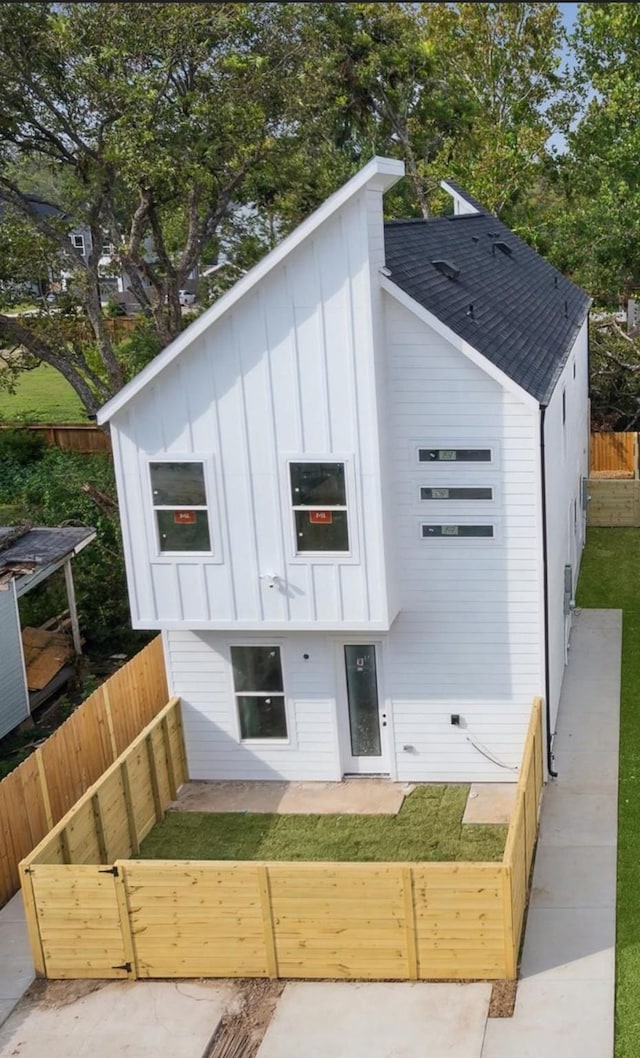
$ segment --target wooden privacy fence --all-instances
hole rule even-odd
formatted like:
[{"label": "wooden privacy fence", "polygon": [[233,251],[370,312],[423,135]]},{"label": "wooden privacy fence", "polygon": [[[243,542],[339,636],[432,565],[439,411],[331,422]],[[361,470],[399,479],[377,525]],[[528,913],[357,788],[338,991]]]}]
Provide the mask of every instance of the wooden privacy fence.
[{"label": "wooden privacy fence", "polygon": [[588,525],[596,527],[640,527],[640,481],[598,478],[590,478],[588,484]]},{"label": "wooden privacy fence", "polygon": [[491,863],[164,862],[131,859],[187,774],[178,700],[172,700],[20,866],[34,963],[38,972],[52,978],[115,977],[140,978],[245,976],[249,977],[385,979],[515,978],[543,782],[541,702],[534,702],[503,860]]},{"label": "wooden privacy fence", "polygon": [[139,732],[167,701],[168,695],[161,637],[158,636],[94,692],[44,744],[0,782],[0,906],[16,892],[20,883],[18,865],[122,752]]},{"label": "wooden privacy fence", "polygon": [[111,453],[111,443],[108,434],[92,423],[76,424],[22,423],[1,423],[0,430],[25,431],[42,436],[48,445],[57,447],[64,451],[72,451],[83,454],[93,454],[103,452]]},{"label": "wooden privacy fence", "polygon": [[638,434],[634,432],[608,432],[591,434],[590,445],[590,477],[637,478],[639,469],[638,460]]}]

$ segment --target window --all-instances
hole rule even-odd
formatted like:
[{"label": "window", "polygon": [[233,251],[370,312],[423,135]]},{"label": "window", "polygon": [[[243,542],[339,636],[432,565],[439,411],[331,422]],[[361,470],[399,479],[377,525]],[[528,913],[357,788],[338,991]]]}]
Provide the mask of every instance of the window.
[{"label": "window", "polygon": [[423,538],[449,537],[466,538],[477,538],[479,537],[490,538],[494,537],[494,525],[446,525],[422,524],[421,529]]},{"label": "window", "polygon": [[77,249],[84,255],[85,249],[85,244],[83,235],[73,235],[72,238],[73,246]]},{"label": "window", "polygon": [[493,500],[493,489],[490,487],[421,487],[420,492],[420,496],[421,500]]},{"label": "window", "polygon": [[151,462],[150,470],[153,504],[157,528],[159,549],[163,552],[211,552],[211,544],[203,462]]},{"label": "window", "polygon": [[314,552],[349,552],[349,538],[346,494],[345,463],[322,462],[290,463],[290,477],[292,504],[294,515],[297,553]]},{"label": "window", "polygon": [[491,449],[484,448],[458,449],[418,448],[418,461],[427,463],[442,462],[492,462],[492,454]]},{"label": "window", "polygon": [[566,420],[566,392],[567,391],[563,390],[562,395],[562,423],[564,427]]},{"label": "window", "polygon": [[287,739],[287,725],[280,650],[278,646],[231,646],[231,655],[235,693],[242,739]]}]

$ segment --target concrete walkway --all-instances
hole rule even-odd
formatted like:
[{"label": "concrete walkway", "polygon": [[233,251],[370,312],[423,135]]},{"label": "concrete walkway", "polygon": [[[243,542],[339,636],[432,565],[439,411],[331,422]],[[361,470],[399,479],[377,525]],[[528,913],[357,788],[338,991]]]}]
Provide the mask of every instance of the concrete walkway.
[{"label": "concrete walkway", "polygon": [[570,659],[564,680],[554,750],[558,779],[548,784],[544,792],[540,833],[515,1012],[512,1019],[488,1020],[481,1058],[612,1058],[614,1043],[615,928],[617,828],[617,791],[622,613],[615,610],[589,610],[576,613],[571,640]]},{"label": "concrete walkway", "polygon": [[6,1020],[30,985],[35,978],[28,939],[21,893],[19,891],[0,911],[0,1025]]}]

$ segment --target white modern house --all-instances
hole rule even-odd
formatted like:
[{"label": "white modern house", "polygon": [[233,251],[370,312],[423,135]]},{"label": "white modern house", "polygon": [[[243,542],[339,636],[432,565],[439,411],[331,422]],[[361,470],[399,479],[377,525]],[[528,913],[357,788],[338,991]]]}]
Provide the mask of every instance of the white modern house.
[{"label": "white modern house", "polygon": [[573,591],[584,541],[588,427],[587,374],[587,297],[455,184],[444,184],[454,203],[451,217],[383,223],[383,194],[404,174],[401,162],[375,157],[157,357],[102,410],[98,419],[111,425],[134,628],[162,630],[170,689],[182,699],[190,771],[192,778],[334,780],[350,774],[384,775],[403,781],[515,781],[533,697],[540,694],[546,701],[549,752],[568,647]]}]

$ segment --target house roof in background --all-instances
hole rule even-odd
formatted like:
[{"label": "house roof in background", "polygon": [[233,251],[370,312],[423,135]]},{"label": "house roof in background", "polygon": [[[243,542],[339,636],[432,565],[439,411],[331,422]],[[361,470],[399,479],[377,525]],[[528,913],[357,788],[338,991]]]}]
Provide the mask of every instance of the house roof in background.
[{"label": "house roof in background", "polygon": [[385,256],[390,281],[454,332],[541,404],[547,403],[590,307],[590,298],[496,218],[450,181],[446,182],[479,212],[424,220],[393,221],[385,224]]}]

